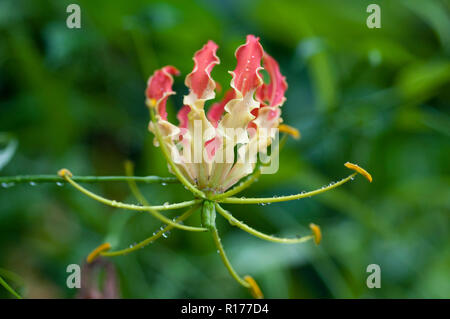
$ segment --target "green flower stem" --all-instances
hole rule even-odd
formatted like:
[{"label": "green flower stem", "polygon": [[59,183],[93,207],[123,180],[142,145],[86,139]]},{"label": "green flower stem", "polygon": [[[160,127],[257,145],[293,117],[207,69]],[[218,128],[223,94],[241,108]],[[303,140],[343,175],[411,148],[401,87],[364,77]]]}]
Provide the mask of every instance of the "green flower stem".
[{"label": "green flower stem", "polygon": [[[188,231],[207,231],[207,228],[187,226],[180,224],[178,224],[163,215],[157,211],[153,210],[147,211],[156,218],[165,223],[172,226],[172,227]],[[144,206],[149,206],[149,202],[148,202],[140,191],[135,182],[131,180],[128,180],[128,184],[132,192],[138,201]],[[133,164],[127,161],[125,165],[126,176],[133,176]]]},{"label": "green flower stem", "polygon": [[0,278],[0,286],[1,284],[4,288],[18,299],[22,299],[22,297],[11,287],[8,284],[1,276]]},{"label": "green flower stem", "polygon": [[169,164],[173,174],[177,177],[182,184],[195,195],[201,198],[206,199],[206,195],[198,189],[187,180],[173,161],[165,144],[161,136],[159,129],[158,124],[156,120],[153,108],[150,108],[151,119],[154,125],[155,131],[155,135],[158,141],[163,154]]},{"label": "green flower stem", "polygon": [[337,182],[313,191],[292,195],[275,197],[261,198],[242,198],[230,197],[223,199],[217,201],[223,203],[236,204],[259,204],[280,202],[293,200],[305,198],[320,194],[332,189],[336,188],[340,186],[353,179],[358,173],[353,173],[347,177]]},{"label": "green flower stem", "polygon": [[[128,248],[116,251],[109,251],[101,252],[100,255],[110,257],[122,255],[130,253],[144,247],[149,244],[153,242],[163,236],[163,234],[170,230],[174,228],[172,225],[168,225],[153,235],[138,243]],[[191,216],[199,206],[198,204],[192,207],[184,213],[175,219],[174,223],[179,223]]]},{"label": "green flower stem", "polygon": [[305,236],[297,238],[281,238],[268,235],[258,231],[254,229],[242,222],[238,220],[233,216],[221,207],[220,205],[216,204],[216,209],[223,217],[229,221],[231,225],[236,226],[250,234],[255,236],[261,239],[269,241],[278,243],[293,244],[301,243],[310,240],[314,238],[314,235]]},{"label": "green flower stem", "polygon": [[216,227],[215,223],[211,229],[211,233],[215,244],[217,248],[223,262],[226,267],[233,278],[240,284],[244,287],[250,289],[251,285],[237,274],[233,267],[228,259],[223,247]]},{"label": "green flower stem", "polygon": [[110,200],[95,194],[92,192],[86,189],[74,181],[67,174],[63,176],[66,180],[68,182],[78,190],[86,195],[91,198],[103,204],[117,208],[121,208],[136,211],[162,210],[168,210],[181,208],[188,207],[201,202],[201,200],[195,200],[187,201],[179,203],[163,205],[155,206],[142,206],[130,204],[126,204],[121,202],[113,201],[115,200]]},{"label": "green flower stem", "polygon": [[[72,179],[77,182],[86,183],[111,182],[125,182],[131,180],[135,182],[149,183],[158,183],[162,184],[167,183],[179,183],[178,179],[174,177],[145,176],[140,177],[138,176],[73,176]],[[0,177],[0,184],[33,183],[66,183],[66,181],[61,177],[57,175],[19,175],[17,176],[8,176]]]}]

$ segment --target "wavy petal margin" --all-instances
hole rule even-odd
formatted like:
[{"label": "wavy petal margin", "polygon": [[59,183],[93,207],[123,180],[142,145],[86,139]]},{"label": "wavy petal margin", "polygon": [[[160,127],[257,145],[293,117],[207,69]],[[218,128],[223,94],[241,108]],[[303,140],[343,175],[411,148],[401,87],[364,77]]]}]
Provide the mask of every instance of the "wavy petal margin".
[{"label": "wavy petal margin", "polygon": [[284,76],[281,74],[279,66],[277,62],[271,56],[264,52],[263,61],[264,69],[267,71],[270,77],[270,83],[268,84],[264,83],[263,85],[259,87],[256,93],[256,97],[263,105],[272,106],[280,106],[284,103],[285,99],[285,93],[287,89],[287,83]]},{"label": "wavy petal margin", "polygon": [[194,68],[192,72],[187,75],[185,82],[186,86],[191,89],[191,93],[187,96],[189,100],[184,103],[193,106],[196,104],[196,100],[206,100],[214,98],[215,94],[214,90],[216,86],[216,82],[211,78],[211,72],[215,65],[219,64],[220,61],[216,54],[218,47],[218,45],[212,41],[208,41],[200,50],[196,52],[193,59],[194,61]]},{"label": "wavy petal margin", "polygon": [[149,107],[156,107],[159,115],[162,119],[167,120],[166,104],[168,96],[175,94],[174,90],[172,92],[173,79],[172,75],[179,75],[180,72],[175,67],[171,66],[166,66],[161,69],[155,71],[153,75],[148,79],[146,92],[147,102],[146,102]]},{"label": "wavy petal margin", "polygon": [[[235,97],[228,102],[225,107],[226,113],[219,125],[225,128],[246,128],[255,117],[251,112],[254,109],[259,107],[260,103],[255,100],[253,96],[258,87],[262,86],[263,82],[260,72],[262,69],[261,62],[264,52],[263,48],[259,42],[259,38],[248,34],[246,43],[238,48],[235,53],[237,60],[237,65],[234,71],[230,72],[232,79],[230,84],[235,92]],[[237,139],[239,143],[245,143],[245,138],[241,137]]]}]

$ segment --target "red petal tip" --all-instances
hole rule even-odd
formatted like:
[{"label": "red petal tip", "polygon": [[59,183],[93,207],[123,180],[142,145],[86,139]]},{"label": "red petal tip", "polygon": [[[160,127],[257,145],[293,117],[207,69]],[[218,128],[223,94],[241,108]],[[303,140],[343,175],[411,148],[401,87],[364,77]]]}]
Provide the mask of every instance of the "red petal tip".
[{"label": "red petal tip", "polygon": [[200,50],[196,52],[193,59],[195,64],[193,70],[186,78],[186,85],[191,88],[198,98],[205,98],[208,94],[211,89],[211,86],[214,86],[215,82],[211,78],[210,74],[212,70],[215,65],[220,63],[220,61],[216,54],[218,48],[217,44],[210,40],[200,49]]},{"label": "red petal tip", "polygon": [[169,95],[174,94],[173,90],[172,92],[173,79],[172,75],[179,75],[180,72],[175,67],[171,66],[166,66],[156,71],[149,79],[147,83],[146,96],[149,101],[151,106],[154,106],[158,108],[158,113],[163,119],[167,119],[166,106],[166,102]]}]

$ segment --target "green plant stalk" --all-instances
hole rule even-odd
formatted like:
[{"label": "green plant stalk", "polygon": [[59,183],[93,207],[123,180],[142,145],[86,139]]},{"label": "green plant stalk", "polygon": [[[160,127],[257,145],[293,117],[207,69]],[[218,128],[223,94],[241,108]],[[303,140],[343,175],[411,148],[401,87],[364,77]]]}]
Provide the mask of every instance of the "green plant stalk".
[{"label": "green plant stalk", "polygon": [[227,256],[221,243],[221,242],[216,226],[214,225],[215,226],[211,229],[211,233],[215,244],[223,262],[226,267],[233,278],[240,284],[244,287],[247,288],[251,288],[250,284],[238,275],[237,273],[232,266]]},{"label": "green plant stalk", "polygon": [[198,189],[187,180],[180,171],[173,161],[162,139],[161,134],[159,130],[158,124],[156,120],[153,108],[150,108],[150,116],[155,128],[155,135],[158,141],[163,154],[165,157],[171,168],[173,173],[184,186],[189,190],[196,196],[201,198],[206,199],[206,195],[202,191]]},{"label": "green plant stalk", "polygon": [[224,249],[221,242],[217,229],[215,219],[216,214],[215,211],[215,206],[216,206],[213,202],[205,201],[202,208],[202,222],[210,231],[212,235],[215,244],[223,262],[226,267],[233,278],[240,284],[246,288],[250,288],[251,286],[249,283],[239,276],[232,266],[228,259]]},{"label": "green plant stalk", "polygon": [[215,217],[216,219],[215,205],[213,202],[209,201],[204,201],[202,207],[201,215],[201,219],[203,227],[206,227],[208,230],[212,230],[215,226]]}]

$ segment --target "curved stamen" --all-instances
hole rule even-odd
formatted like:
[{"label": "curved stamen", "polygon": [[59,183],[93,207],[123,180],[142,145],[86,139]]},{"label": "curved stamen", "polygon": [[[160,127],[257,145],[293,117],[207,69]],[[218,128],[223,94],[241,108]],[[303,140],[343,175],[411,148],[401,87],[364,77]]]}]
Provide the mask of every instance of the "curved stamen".
[{"label": "curved stamen", "polygon": [[224,199],[218,200],[218,202],[234,204],[256,204],[271,203],[287,201],[293,200],[310,197],[317,195],[338,187],[353,179],[358,173],[353,173],[347,177],[337,182],[313,191],[291,195],[275,197],[261,198],[243,198],[229,197]]},{"label": "curved stamen", "polygon": [[269,241],[278,243],[293,244],[301,243],[310,240],[314,238],[314,236],[310,235],[297,238],[283,238],[271,236],[261,232],[254,229],[242,222],[238,220],[228,212],[221,207],[220,205],[216,204],[216,209],[223,217],[229,221],[231,225],[236,226],[250,234],[255,236],[261,239]]},{"label": "curved stamen", "polygon": [[264,297],[264,296],[261,290],[255,280],[250,276],[248,275],[244,277],[244,280],[248,282],[251,285],[250,290],[252,294],[255,299],[263,299]]},{"label": "curved stamen", "polygon": [[[123,249],[116,251],[112,251],[102,252],[99,254],[103,256],[110,257],[117,256],[127,254],[144,247],[158,239],[163,236],[163,234],[170,230],[174,228],[172,225],[168,225],[156,233],[142,241],[128,248]],[[188,210],[184,213],[175,219],[175,223],[179,223],[186,219],[194,213],[199,206],[200,205],[195,205]]]},{"label": "curved stamen", "polygon": [[346,162],[344,165],[348,168],[353,170],[362,175],[371,183],[373,179],[372,178],[371,174],[361,167],[356,164],[350,163],[351,162]]},{"label": "curved stamen", "polygon": [[278,128],[280,132],[282,132],[288,134],[293,137],[293,138],[297,140],[300,139],[301,135],[299,131],[295,128],[285,124],[280,124]]},{"label": "curved stamen", "polygon": [[319,226],[313,223],[310,223],[309,227],[313,233],[315,245],[319,245],[322,239],[322,234]]},{"label": "curved stamen", "polygon": [[100,245],[91,252],[86,259],[87,263],[90,263],[96,259],[100,253],[109,250],[111,247],[112,246],[108,243],[104,243]]},{"label": "curved stamen", "polygon": [[107,199],[96,194],[88,190],[72,180],[71,178],[72,174],[66,169],[62,169],[57,173],[78,190],[86,195],[91,198],[99,202],[109,206],[117,208],[121,208],[135,211],[164,210],[168,210],[180,208],[188,207],[201,202],[201,200],[194,200],[188,201],[172,204],[153,206],[143,206],[128,204]]}]

